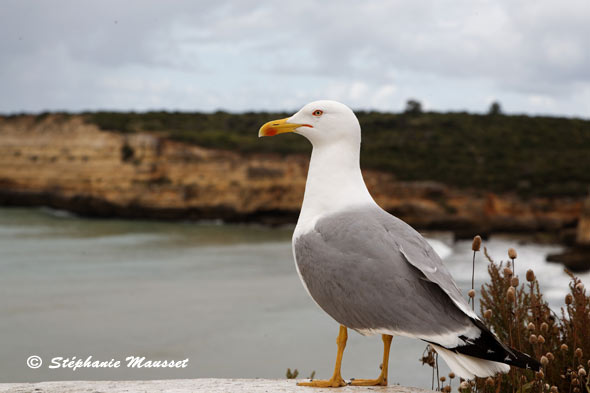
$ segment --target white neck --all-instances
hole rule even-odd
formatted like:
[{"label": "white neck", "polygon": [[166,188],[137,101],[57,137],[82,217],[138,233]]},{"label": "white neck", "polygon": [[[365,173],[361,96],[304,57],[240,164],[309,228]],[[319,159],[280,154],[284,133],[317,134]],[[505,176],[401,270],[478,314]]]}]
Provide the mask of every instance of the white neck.
[{"label": "white neck", "polygon": [[311,157],[303,203],[295,232],[295,237],[312,229],[317,219],[324,215],[343,210],[351,206],[366,204],[375,204],[364,182],[360,168],[360,143],[350,143],[350,141],[344,141],[322,145],[314,146]]}]

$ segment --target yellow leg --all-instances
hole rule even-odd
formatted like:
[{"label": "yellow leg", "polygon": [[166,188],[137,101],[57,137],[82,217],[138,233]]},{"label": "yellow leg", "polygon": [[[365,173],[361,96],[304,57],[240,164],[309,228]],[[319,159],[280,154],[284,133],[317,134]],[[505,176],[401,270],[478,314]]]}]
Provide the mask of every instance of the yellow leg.
[{"label": "yellow leg", "polygon": [[296,385],[300,386],[321,387],[341,387],[346,386],[346,383],[341,376],[341,364],[343,355],[347,340],[347,329],[345,326],[341,325],[339,330],[339,334],[336,340],[338,349],[337,350],[337,355],[334,372],[333,376],[328,380],[313,380],[309,382],[301,382]]},{"label": "yellow leg", "polygon": [[384,344],[383,359],[382,367],[380,375],[377,379],[356,379],[352,380],[350,384],[354,386],[387,386],[388,380],[388,366],[390,347],[393,337],[390,335],[382,335],[382,339]]}]

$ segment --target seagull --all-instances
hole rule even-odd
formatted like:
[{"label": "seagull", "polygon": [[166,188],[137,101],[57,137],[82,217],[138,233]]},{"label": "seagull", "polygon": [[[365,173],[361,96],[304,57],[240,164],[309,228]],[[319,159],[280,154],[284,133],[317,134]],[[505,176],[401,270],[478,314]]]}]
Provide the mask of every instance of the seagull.
[{"label": "seagull", "polygon": [[454,373],[463,378],[485,377],[508,372],[511,366],[540,370],[540,363],[527,355],[505,345],[489,330],[469,306],[440,258],[425,239],[408,224],[379,207],[368,191],[360,169],[361,127],[351,108],[339,102],[324,100],[307,104],[291,117],[267,122],[259,129],[259,137],[293,132],[307,138],[313,146],[301,211],[292,239],[293,252],[297,271],[305,289],[318,306],[340,324],[337,340],[337,354],[334,373],[330,380],[312,380],[298,385],[317,387],[338,387],[347,385],[341,375],[341,365],[349,328],[363,335],[381,334],[384,347],[381,374],[375,379],[354,379],[348,384],[363,386],[387,385],[389,353],[393,336],[406,336],[428,342],[446,362]]}]

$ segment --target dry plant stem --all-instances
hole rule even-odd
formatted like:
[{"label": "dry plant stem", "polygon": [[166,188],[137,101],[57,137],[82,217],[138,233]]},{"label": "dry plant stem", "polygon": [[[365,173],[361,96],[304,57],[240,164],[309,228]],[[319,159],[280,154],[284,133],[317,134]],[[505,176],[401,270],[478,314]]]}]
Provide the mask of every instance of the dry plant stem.
[{"label": "dry plant stem", "polygon": [[[472,278],[471,282],[472,286],[471,289],[474,290],[474,275],[475,263],[475,259],[476,251],[473,251],[472,266]],[[475,299],[470,297],[469,300],[470,301],[472,306],[472,310],[474,310]]]},{"label": "dry plant stem", "polygon": [[[508,311],[508,320],[510,347],[513,347],[513,338],[512,333],[513,317],[515,313],[512,312],[512,306],[514,306],[515,311],[516,313],[517,300],[517,296],[514,296],[514,300],[513,305],[511,304],[511,306]],[[510,373],[510,378],[512,381],[512,392],[514,393],[516,384],[515,382],[515,378],[517,379],[518,377],[515,370],[511,368]],[[508,277],[508,280],[510,280],[510,277]],[[514,266],[512,266],[513,268],[514,270]]]},{"label": "dry plant stem", "polygon": [[438,360],[438,353],[436,353],[435,358],[436,369],[437,381],[437,390],[440,391],[440,379],[439,375]]},{"label": "dry plant stem", "polygon": [[432,387],[429,389],[434,390],[434,366],[432,369]]},{"label": "dry plant stem", "polygon": [[[535,302],[534,289],[534,282],[530,282],[529,285],[531,304],[531,310],[534,317],[536,311],[535,306],[536,306]],[[535,356],[538,357],[539,354],[537,349],[537,345],[534,345],[533,348]],[[539,326],[539,322],[535,317],[534,321],[535,325]]]},{"label": "dry plant stem", "polygon": [[[518,341],[518,350],[522,350],[521,340],[520,321],[520,316],[519,312],[520,308],[517,303],[520,299],[521,295],[517,288],[515,289],[516,293],[514,304],[515,310],[516,326]],[[513,276],[516,277],[516,270],[514,262],[515,258],[512,258],[512,260]],[[520,384],[520,378],[517,378],[519,382],[519,386]]]},{"label": "dry plant stem", "polygon": [[[521,340],[520,327],[519,308],[517,304],[517,302],[520,297],[519,293],[517,291],[516,294],[514,302],[515,312],[516,326],[518,341],[518,349],[521,350]],[[514,377],[515,377],[518,384],[513,382],[513,390],[514,392],[514,387],[518,385],[519,386],[519,390],[522,391],[521,382],[519,376],[520,373],[515,371],[514,373]],[[513,268],[515,272],[515,267],[513,263]],[[513,258],[513,262],[514,264],[514,260]]]},{"label": "dry plant stem", "polygon": [[512,348],[514,344],[513,345],[512,328],[512,322],[511,324],[512,318],[512,307],[510,307],[507,311],[507,318],[510,318],[506,320],[511,322],[509,324],[508,322],[509,334],[509,343]]}]

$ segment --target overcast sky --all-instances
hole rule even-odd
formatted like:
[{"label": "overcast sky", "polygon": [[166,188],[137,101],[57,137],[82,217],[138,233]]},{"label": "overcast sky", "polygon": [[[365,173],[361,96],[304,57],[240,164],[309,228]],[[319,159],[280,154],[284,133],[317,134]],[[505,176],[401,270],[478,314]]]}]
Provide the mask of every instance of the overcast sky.
[{"label": "overcast sky", "polygon": [[485,112],[493,100],[499,100],[506,112],[590,117],[590,0],[547,0],[359,1],[222,1],[154,1],[45,1],[3,0],[0,15],[0,113],[37,112],[47,110],[139,110],[156,109],[201,111],[294,110],[315,99],[336,99],[357,109],[402,110],[408,98],[419,99],[428,110]]}]

